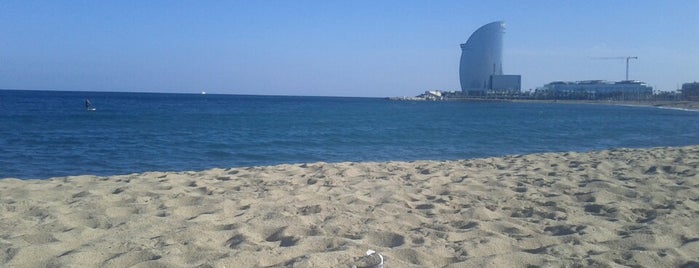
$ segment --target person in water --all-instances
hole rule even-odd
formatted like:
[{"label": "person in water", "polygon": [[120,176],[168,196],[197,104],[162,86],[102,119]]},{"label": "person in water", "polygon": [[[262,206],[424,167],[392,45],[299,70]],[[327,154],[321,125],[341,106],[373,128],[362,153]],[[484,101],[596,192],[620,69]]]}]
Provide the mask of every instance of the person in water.
[{"label": "person in water", "polygon": [[95,110],[95,108],[91,106],[93,105],[91,103],[88,98],[87,100],[86,98],[85,102],[85,106],[86,110],[90,111]]}]

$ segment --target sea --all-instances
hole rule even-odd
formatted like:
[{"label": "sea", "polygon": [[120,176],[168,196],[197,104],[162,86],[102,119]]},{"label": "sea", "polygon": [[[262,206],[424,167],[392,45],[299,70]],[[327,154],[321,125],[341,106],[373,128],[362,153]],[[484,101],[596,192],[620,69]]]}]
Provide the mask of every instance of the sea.
[{"label": "sea", "polygon": [[[625,147],[636,148],[695,145],[699,143],[699,112],[648,107],[579,104],[491,102],[451,102],[397,101],[375,98],[146,93],[89,92],[0,90],[0,178],[39,179],[77,175],[98,175],[103,176],[156,171],[193,171],[206,169],[319,162],[444,160],[464,159],[547,152],[588,151]],[[85,103],[88,98],[95,110],[88,110]]]}]

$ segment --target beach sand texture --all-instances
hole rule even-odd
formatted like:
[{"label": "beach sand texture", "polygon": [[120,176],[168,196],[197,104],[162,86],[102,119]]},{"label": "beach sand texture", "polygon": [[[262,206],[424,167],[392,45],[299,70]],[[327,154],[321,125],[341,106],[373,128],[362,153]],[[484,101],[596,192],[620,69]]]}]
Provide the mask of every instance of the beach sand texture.
[{"label": "beach sand texture", "polygon": [[170,173],[156,172],[107,177],[81,176],[43,180],[0,179],[0,267],[343,267],[362,266],[360,259],[369,248],[385,257],[385,267],[527,267],[532,265],[550,267],[699,267],[699,146],[673,148],[623,149],[586,153],[551,153],[445,162],[427,161],[372,163],[316,163]]}]

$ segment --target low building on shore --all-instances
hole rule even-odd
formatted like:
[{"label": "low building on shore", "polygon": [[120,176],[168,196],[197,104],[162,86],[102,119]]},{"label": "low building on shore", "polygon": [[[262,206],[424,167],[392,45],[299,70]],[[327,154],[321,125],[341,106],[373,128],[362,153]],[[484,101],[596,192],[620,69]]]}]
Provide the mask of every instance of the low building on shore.
[{"label": "low building on shore", "polygon": [[427,90],[422,94],[418,95],[414,97],[390,97],[387,99],[391,100],[414,101],[442,101],[447,100],[450,96],[454,96],[455,91],[428,90]]},{"label": "low building on shore", "polygon": [[695,82],[691,83],[684,83],[682,86],[681,91],[681,95],[684,100],[697,101],[699,101],[699,84],[698,82]]},{"label": "low building on shore", "polygon": [[435,101],[439,100],[443,100],[444,98],[442,91],[438,90],[434,90],[430,91],[424,91],[426,92],[416,97],[420,98],[424,98],[426,100],[431,100]]},{"label": "low building on shore", "polygon": [[619,100],[645,100],[651,98],[653,93],[653,88],[641,81],[629,80],[615,82],[600,80],[589,80],[585,81],[565,82],[562,81],[552,82],[536,90],[535,94],[537,98],[552,99],[583,99],[596,100],[600,99]]}]

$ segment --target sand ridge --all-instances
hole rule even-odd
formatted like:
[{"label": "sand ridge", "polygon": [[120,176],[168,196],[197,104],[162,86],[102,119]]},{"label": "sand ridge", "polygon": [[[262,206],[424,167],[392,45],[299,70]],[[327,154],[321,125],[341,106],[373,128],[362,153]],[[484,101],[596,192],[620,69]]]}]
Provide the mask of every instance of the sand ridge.
[{"label": "sand ridge", "polygon": [[154,172],[107,177],[81,176],[34,180],[0,179],[0,267],[350,267],[358,264],[369,248],[385,257],[385,267],[525,267],[529,266],[668,267],[697,267],[699,263],[699,146],[673,148],[622,149],[585,153],[550,153],[455,161],[433,161],[362,163],[317,163],[209,170],[198,172]]}]

